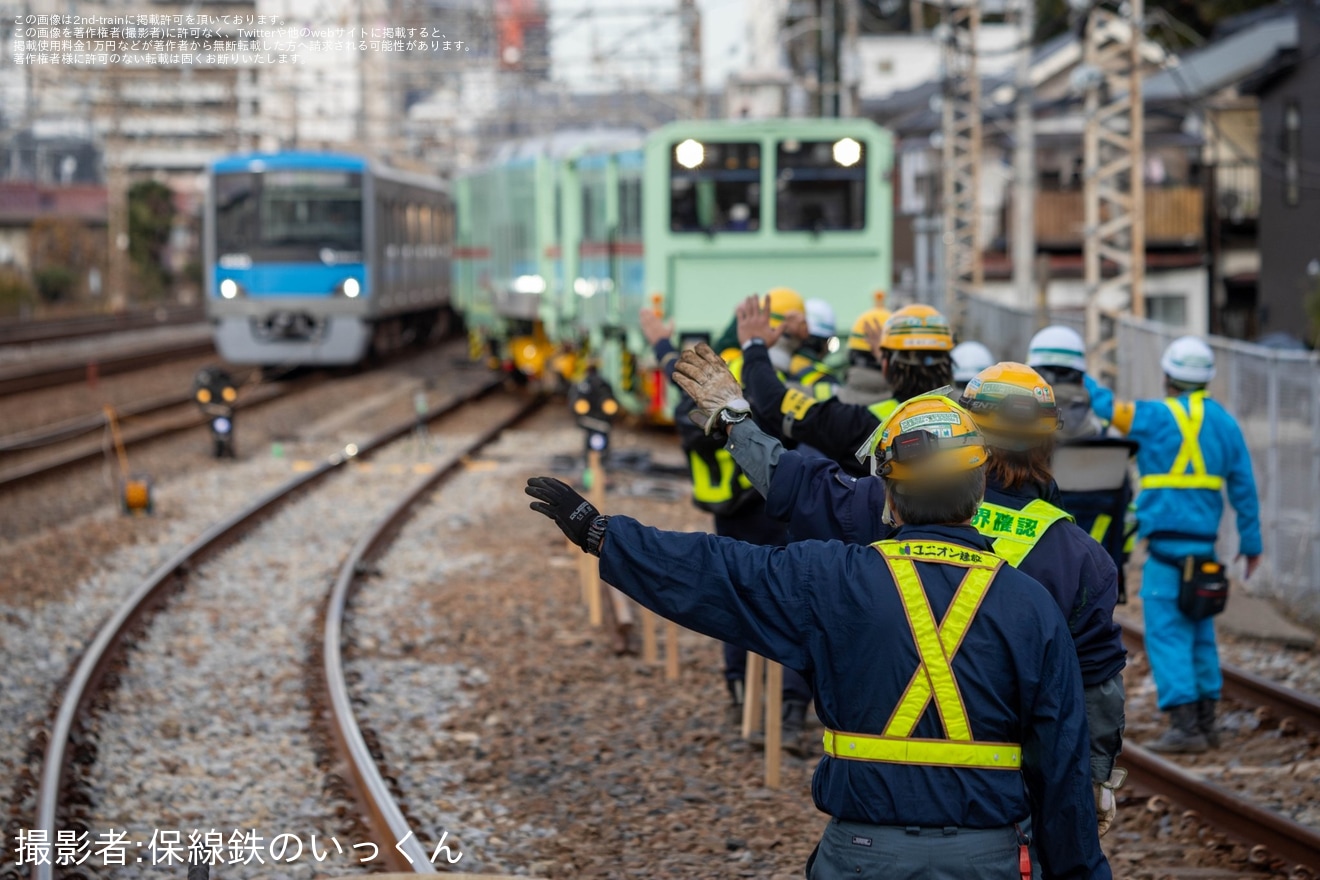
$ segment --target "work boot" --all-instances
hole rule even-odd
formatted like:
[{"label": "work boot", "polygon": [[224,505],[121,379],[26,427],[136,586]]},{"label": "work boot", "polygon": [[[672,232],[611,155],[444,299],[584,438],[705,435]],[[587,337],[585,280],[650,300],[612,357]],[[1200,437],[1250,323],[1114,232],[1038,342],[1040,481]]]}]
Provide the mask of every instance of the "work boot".
[{"label": "work boot", "polygon": [[807,703],[796,700],[787,700],[783,702],[782,719],[782,749],[798,757],[805,757],[807,753],[805,722]]},{"label": "work boot", "polygon": [[744,679],[726,679],[726,683],[730,696],[730,703],[726,711],[726,720],[729,725],[740,731],[742,726],[744,698]]},{"label": "work boot", "polygon": [[1153,751],[1164,753],[1195,754],[1207,751],[1207,741],[1198,724],[1198,703],[1188,703],[1172,707],[1168,710],[1170,717],[1170,727],[1159,739],[1146,746]]},{"label": "work boot", "polygon": [[1209,698],[1201,698],[1196,705],[1197,711],[1197,726],[1210,748],[1216,749],[1220,747],[1221,741],[1216,722],[1216,700]]}]

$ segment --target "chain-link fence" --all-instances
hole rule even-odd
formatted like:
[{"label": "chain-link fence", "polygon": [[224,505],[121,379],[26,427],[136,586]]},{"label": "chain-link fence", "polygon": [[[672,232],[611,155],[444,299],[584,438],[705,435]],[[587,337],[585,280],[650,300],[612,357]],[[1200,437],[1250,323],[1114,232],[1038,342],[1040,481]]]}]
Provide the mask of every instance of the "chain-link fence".
[{"label": "chain-link fence", "polygon": [[[1208,340],[1216,354],[1216,376],[1209,393],[1238,419],[1251,455],[1260,501],[1265,556],[1252,583],[1253,591],[1273,596],[1299,615],[1320,621],[1320,357],[1312,353],[1280,350],[1213,336]],[[1161,398],[1165,394],[1159,360],[1167,344],[1184,333],[1179,329],[1149,321],[1121,319],[1117,328],[1119,358],[1116,394],[1123,399]],[[1043,323],[1041,315],[971,296],[965,303],[963,338],[980,340],[1002,359],[1025,360],[1030,337]],[[1221,554],[1237,552],[1236,519],[1228,505],[1221,526]],[[1085,317],[1077,311],[1051,314],[1048,320],[1082,329]]]}]

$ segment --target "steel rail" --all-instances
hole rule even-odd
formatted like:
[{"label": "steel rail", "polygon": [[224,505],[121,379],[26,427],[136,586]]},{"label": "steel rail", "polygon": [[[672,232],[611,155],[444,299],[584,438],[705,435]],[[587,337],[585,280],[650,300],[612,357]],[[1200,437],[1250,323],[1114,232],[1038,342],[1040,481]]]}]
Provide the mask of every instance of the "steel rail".
[{"label": "steel rail", "polygon": [[331,732],[341,755],[347,762],[356,797],[392,869],[412,873],[436,873],[423,846],[415,836],[375,762],[356,719],[344,672],[341,650],[346,606],[369,563],[384,553],[415,510],[417,504],[462,466],[463,458],[481,449],[540,406],[540,400],[532,401],[479,436],[460,451],[452,454],[448,463],[420,481],[358,541],[340,569],[336,582],[327,600],[323,644],[324,679],[332,718]]},{"label": "steel rail", "polygon": [[[102,411],[73,417],[0,437],[0,453],[18,452],[38,448],[86,434],[103,428],[106,424],[106,415]],[[121,422],[129,418],[152,414],[193,402],[193,395],[189,393],[174,393],[115,407],[116,414]]]},{"label": "steel rail", "polygon": [[[1320,732],[1320,701],[1310,695],[1287,688],[1253,673],[1222,663],[1223,692],[1244,702],[1265,707],[1281,720],[1290,718],[1300,725]],[[1144,629],[1134,624],[1122,622],[1123,635],[1130,649],[1144,648]]]},{"label": "steel rail", "polygon": [[200,355],[214,354],[214,347],[210,338],[203,340],[175,341],[139,351],[101,356],[92,354],[61,359],[19,369],[0,369],[0,396],[49,388],[81,381],[87,376],[89,366],[95,364],[98,375],[103,376],[145,368]]},{"label": "steel rail", "polygon": [[[0,322],[0,344],[21,344],[62,340],[133,330],[204,322],[205,318],[205,307],[195,306],[182,308],[141,310],[115,315],[96,314],[64,318],[29,320],[11,320]],[[160,311],[166,312],[162,318]]]},{"label": "steel rail", "polygon": [[[89,444],[0,471],[0,489],[6,489],[106,455],[103,444]],[[133,447],[207,424],[207,418],[199,412],[192,411],[162,425],[124,432],[123,440],[125,447]],[[237,401],[235,405],[236,410],[250,409],[282,399],[293,393],[324,381],[324,377],[307,377],[287,383],[264,385]],[[191,401],[191,395],[186,400]]]},{"label": "steel rail", "polygon": [[[395,425],[358,446],[349,446],[326,459],[312,470],[296,476],[209,529],[154,570],[112,614],[83,653],[62,698],[45,749],[37,797],[36,827],[54,841],[60,795],[72,753],[69,747],[80,714],[93,699],[97,686],[110,668],[116,654],[134,626],[145,619],[149,612],[164,601],[170,589],[181,584],[193,567],[243,536],[247,530],[308,488],[354,459],[365,457],[415,430],[416,417]],[[503,379],[492,379],[466,394],[451,399],[425,416],[427,422],[439,419],[503,386]],[[32,867],[32,880],[53,880],[53,865],[40,863]]]},{"label": "steel rail", "polygon": [[1314,874],[1320,866],[1320,832],[1244,799],[1193,775],[1178,765],[1158,757],[1147,749],[1126,742],[1118,762],[1129,770],[1129,779],[1133,784],[1165,796],[1194,810],[1205,820],[1231,836],[1253,846],[1264,846],[1273,855],[1290,860]]}]

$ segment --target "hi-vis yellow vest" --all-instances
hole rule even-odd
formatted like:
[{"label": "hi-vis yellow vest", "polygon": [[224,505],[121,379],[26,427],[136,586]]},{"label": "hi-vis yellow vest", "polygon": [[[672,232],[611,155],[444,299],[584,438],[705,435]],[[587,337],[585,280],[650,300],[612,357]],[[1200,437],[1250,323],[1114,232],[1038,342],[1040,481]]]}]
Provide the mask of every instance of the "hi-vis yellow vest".
[{"label": "hi-vis yellow vest", "polygon": [[718,506],[733,501],[737,494],[752,490],[752,485],[746,476],[737,466],[728,450],[722,447],[713,450],[705,455],[695,450],[689,452],[689,464],[692,478],[694,502],[706,509],[719,513]]},{"label": "hi-vis yellow vest", "polygon": [[[942,542],[884,541],[872,545],[886,562],[898,590],[920,661],[881,735],[824,731],[824,752],[834,758],[902,764],[990,770],[1018,770],[1021,766],[1020,744],[976,741],[951,663],[1003,561],[992,554]],[[915,567],[915,560],[959,567],[967,570],[941,622],[937,623]],[[911,735],[933,700],[944,729],[944,739],[915,738]]]},{"label": "hi-vis yellow vest", "polygon": [[1024,558],[1035,546],[1050,526],[1061,520],[1075,521],[1074,517],[1057,507],[1041,499],[1035,499],[1020,510],[1016,510],[983,502],[972,521],[972,525],[983,535],[992,539],[995,554],[1015,568],[1019,567]]},{"label": "hi-vis yellow vest", "polygon": [[1140,485],[1142,489],[1201,489],[1219,491],[1223,485],[1223,477],[1207,473],[1199,440],[1199,434],[1204,422],[1204,390],[1190,394],[1188,401],[1188,409],[1185,413],[1176,398],[1169,398],[1163,401],[1172,414],[1181,435],[1182,441],[1177,455],[1168,473],[1141,476]]},{"label": "hi-vis yellow vest", "polygon": [[880,422],[884,422],[897,408],[900,402],[892,398],[869,405],[867,408]]}]

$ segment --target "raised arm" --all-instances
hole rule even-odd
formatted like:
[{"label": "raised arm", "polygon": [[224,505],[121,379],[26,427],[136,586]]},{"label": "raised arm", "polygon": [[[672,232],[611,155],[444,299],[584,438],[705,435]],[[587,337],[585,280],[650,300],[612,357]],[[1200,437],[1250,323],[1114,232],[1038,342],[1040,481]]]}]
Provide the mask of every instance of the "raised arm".
[{"label": "raised arm", "polygon": [[623,516],[607,517],[563,482],[546,476],[529,479],[526,491],[534,500],[531,509],[552,519],[573,543],[600,558],[600,577],[653,611],[688,628],[752,650],[796,670],[810,669],[809,636],[814,620],[809,582],[813,572],[819,573],[820,559],[804,564],[783,549],[754,545],[701,533],[690,534],[660,531]]}]

